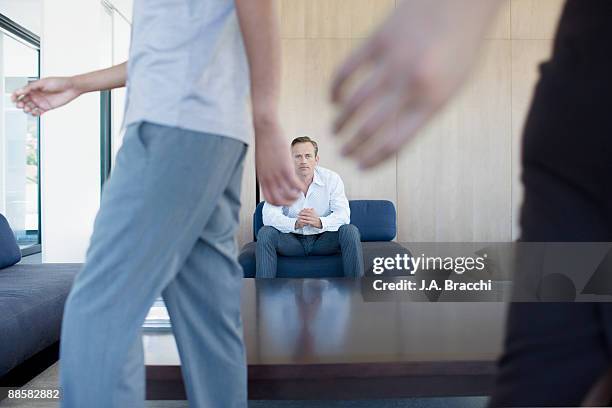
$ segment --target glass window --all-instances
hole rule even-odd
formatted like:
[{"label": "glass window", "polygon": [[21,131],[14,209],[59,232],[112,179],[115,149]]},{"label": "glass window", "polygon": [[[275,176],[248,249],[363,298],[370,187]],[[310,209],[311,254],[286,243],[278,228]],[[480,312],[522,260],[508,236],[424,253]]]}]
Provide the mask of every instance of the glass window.
[{"label": "glass window", "polygon": [[22,249],[40,244],[39,171],[39,119],[26,114],[14,106],[10,99],[11,93],[29,82],[39,78],[39,51],[37,47],[0,29],[0,92],[2,96],[0,103],[0,211],[8,220]]}]

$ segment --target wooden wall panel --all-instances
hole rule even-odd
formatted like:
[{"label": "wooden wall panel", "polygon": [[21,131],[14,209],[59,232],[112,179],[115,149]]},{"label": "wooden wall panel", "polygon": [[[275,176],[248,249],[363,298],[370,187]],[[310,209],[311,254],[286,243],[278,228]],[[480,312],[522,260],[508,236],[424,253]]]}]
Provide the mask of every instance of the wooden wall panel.
[{"label": "wooden wall panel", "polygon": [[510,40],[488,40],[479,67],[461,93],[418,137],[413,144],[399,154],[398,163],[398,177],[399,241],[505,241],[510,239],[510,218],[511,208],[510,185],[511,142],[510,123],[511,45]]},{"label": "wooden wall panel", "polygon": [[511,234],[511,113],[511,40],[493,40],[486,45],[481,67],[466,88],[460,117],[464,122],[461,127],[466,136],[471,135],[472,150],[471,165],[466,164],[467,172],[474,174],[472,189],[473,201],[472,205],[473,221],[472,241],[509,241]]},{"label": "wooden wall panel", "polygon": [[293,0],[296,1],[306,1],[305,18],[306,38],[351,38],[351,9],[353,0]]},{"label": "wooden wall panel", "polygon": [[305,38],[305,16],[306,2],[299,0],[279,0],[281,34],[281,38],[285,39],[292,38]]},{"label": "wooden wall panel", "polygon": [[486,37],[488,39],[511,39],[511,5],[510,1],[505,1],[501,8]]},{"label": "wooden wall panel", "polygon": [[237,239],[239,247],[240,248],[245,244],[252,241],[252,216],[255,208],[256,190],[255,164],[254,155],[254,145],[250,145],[244,164],[244,169],[241,187],[241,208],[239,217],[240,223]]},{"label": "wooden wall panel", "polygon": [[345,39],[292,39],[283,41],[283,85],[281,101],[281,116],[284,129],[289,140],[299,136],[308,136],[316,140],[319,145],[320,164],[339,173],[345,184],[348,199],[373,198],[387,199],[396,202],[396,176],[395,159],[370,172],[359,172],[353,162],[341,158],[338,153],[340,140],[335,139],[331,134],[330,125],[335,113],[334,107],[329,103],[329,85],[334,71],[340,62],[346,57],[356,44],[355,40]]},{"label": "wooden wall panel", "polygon": [[301,129],[303,121],[303,117],[306,113],[307,109],[305,97],[306,93],[305,80],[307,62],[306,57],[306,47],[309,40],[299,39],[291,39],[287,40],[282,40],[282,70],[280,112],[281,124],[289,139],[305,129]]},{"label": "wooden wall panel", "polygon": [[282,0],[281,7],[283,58],[283,70],[280,112],[283,126],[288,139],[306,135],[316,139],[320,147],[321,165],[339,173],[343,179],[349,199],[370,198],[388,199],[396,203],[396,167],[395,158],[371,172],[359,172],[353,162],[343,159],[338,154],[339,140],[335,140],[331,133],[330,127],[335,111],[329,100],[329,86],[334,71],[354,47],[358,46],[377,23],[385,17],[395,6],[395,0]]},{"label": "wooden wall panel", "polygon": [[395,6],[395,0],[280,0],[281,26],[281,35],[283,39],[298,38],[342,39],[361,38],[368,37],[372,29],[389,14]]},{"label": "wooden wall panel", "polygon": [[563,7],[565,0],[511,0],[512,26],[512,39],[553,39]]},{"label": "wooden wall panel", "polygon": [[351,3],[352,7],[350,8],[351,22],[351,38],[366,38],[370,36],[372,32],[393,10],[395,6],[395,0],[352,0]]},{"label": "wooden wall panel", "polygon": [[304,127],[311,129],[310,136],[317,140],[320,147],[321,165],[338,172],[344,181],[347,197],[351,199],[359,199],[364,198],[396,200],[396,189],[395,185],[396,173],[395,164],[393,160],[378,168],[368,172],[359,172],[353,162],[341,158],[338,153],[339,143],[331,134],[330,125],[334,117],[335,110],[329,102],[329,87],[334,71],[356,45],[356,40],[312,40],[307,42],[306,53],[306,60],[314,62],[306,65],[305,98],[306,104],[309,108],[303,115]]},{"label": "wooden wall panel", "polygon": [[532,99],[534,89],[539,76],[538,67],[540,63],[550,58],[553,44],[551,40],[514,40],[512,48],[512,155],[512,239],[517,239],[520,235],[519,221],[520,209],[523,197],[523,188],[520,180],[521,170],[521,165],[520,161],[522,136],[525,122]]},{"label": "wooden wall panel", "polygon": [[318,140],[321,147],[321,164],[340,172],[345,182],[349,198],[385,198],[395,201],[398,209],[398,239],[404,241],[504,241],[518,237],[517,217],[522,197],[519,175],[520,137],[537,75],[537,64],[548,56],[564,0],[508,0],[490,29],[481,63],[460,96],[407,147],[395,158],[373,172],[362,173],[357,171],[352,163],[338,158],[337,141],[331,137],[329,127],[334,111],[327,101],[329,81],[336,66],[394,7],[395,0],[282,0],[280,9],[283,44],[283,74],[281,112],[283,125],[289,139],[299,135],[308,135]]}]

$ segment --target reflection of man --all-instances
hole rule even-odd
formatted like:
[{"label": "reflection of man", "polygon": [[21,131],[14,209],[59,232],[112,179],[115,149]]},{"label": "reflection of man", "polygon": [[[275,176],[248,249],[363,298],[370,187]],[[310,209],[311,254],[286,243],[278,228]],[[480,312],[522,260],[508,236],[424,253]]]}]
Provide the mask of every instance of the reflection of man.
[{"label": "reflection of man", "polygon": [[318,166],[319,159],[317,143],[308,137],[299,137],[292,141],[291,150],[297,177],[302,179],[305,189],[293,205],[283,207],[270,205],[266,202],[263,208],[263,227],[258,231],[256,254],[256,277],[269,278],[276,276],[277,255],[289,256],[332,255],[340,252],[342,257],[344,276],[358,277],[363,275],[363,258],[359,232],[355,226],[350,224],[350,213],[349,204],[344,192],[344,185],[338,174],[330,170]]},{"label": "reflection of man", "polygon": [[[316,355],[320,357],[337,355],[346,350],[347,345],[354,334],[351,330],[350,320],[352,299],[352,286],[345,283],[323,280],[259,280],[262,285],[258,285],[258,297],[261,319],[260,324],[261,328],[259,342],[263,345],[258,351],[262,358],[273,357],[283,359],[287,358],[297,361],[308,362]],[[278,327],[283,327],[283,336],[276,335]]]}]

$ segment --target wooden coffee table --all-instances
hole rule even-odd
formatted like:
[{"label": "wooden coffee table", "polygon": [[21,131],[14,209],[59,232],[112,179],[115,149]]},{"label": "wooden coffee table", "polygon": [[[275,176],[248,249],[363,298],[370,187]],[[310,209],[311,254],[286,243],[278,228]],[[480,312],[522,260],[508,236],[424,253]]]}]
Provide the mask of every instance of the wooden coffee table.
[{"label": "wooden coffee table", "polygon": [[[495,362],[500,352],[507,304],[501,303],[366,302],[361,293],[360,280],[340,279],[276,279],[264,280],[244,279],[242,302],[244,333],[248,361],[249,399],[333,399],[398,398],[422,396],[452,396],[487,395],[492,388],[495,371]],[[148,332],[144,336],[148,399],[186,399],[178,354],[172,332]]]}]

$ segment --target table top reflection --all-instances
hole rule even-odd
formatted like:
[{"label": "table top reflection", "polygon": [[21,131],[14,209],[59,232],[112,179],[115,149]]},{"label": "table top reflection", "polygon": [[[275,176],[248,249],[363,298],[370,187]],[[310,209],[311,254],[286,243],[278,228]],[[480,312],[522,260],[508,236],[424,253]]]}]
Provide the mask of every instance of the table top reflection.
[{"label": "table top reflection", "polygon": [[[249,368],[249,377],[278,378],[318,376],[404,376],[414,374],[433,375],[470,374],[493,376],[495,362],[501,350],[504,322],[507,305],[503,303],[368,302],[362,297],[361,280],[335,278],[331,279],[244,279],[242,295],[242,314],[245,344]],[[180,360],[172,332],[146,332],[143,337],[146,366],[180,366]],[[314,369],[309,374],[308,367]]]},{"label": "table top reflection", "polygon": [[[249,364],[326,363],[346,362],[491,360],[498,356],[501,346],[506,305],[501,303],[366,302],[362,297],[360,280],[335,278],[331,279],[274,279],[266,280],[244,279],[242,298],[242,313],[245,343]],[[171,332],[148,333],[144,336],[145,360],[148,365],[179,365],[180,361]]]}]

